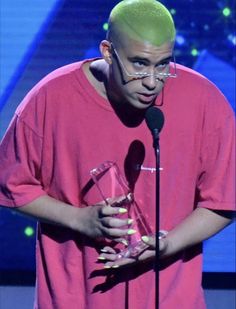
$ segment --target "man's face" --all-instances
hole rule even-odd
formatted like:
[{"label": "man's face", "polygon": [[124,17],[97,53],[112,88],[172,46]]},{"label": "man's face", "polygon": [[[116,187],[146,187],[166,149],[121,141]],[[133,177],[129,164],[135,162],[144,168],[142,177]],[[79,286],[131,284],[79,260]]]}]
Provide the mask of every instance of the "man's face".
[{"label": "man's face", "polygon": [[[145,109],[151,106],[161,91],[165,83],[166,77],[161,76],[157,78],[157,72],[163,71],[168,74],[170,58],[172,57],[173,43],[168,42],[159,47],[151,45],[150,43],[134,41],[124,36],[119,42],[112,42],[111,52],[112,54],[112,63],[110,66],[110,85],[112,94],[116,101],[117,102],[128,104],[138,109]],[[149,76],[136,79],[130,75],[134,73],[139,73],[145,72],[149,74]]]}]

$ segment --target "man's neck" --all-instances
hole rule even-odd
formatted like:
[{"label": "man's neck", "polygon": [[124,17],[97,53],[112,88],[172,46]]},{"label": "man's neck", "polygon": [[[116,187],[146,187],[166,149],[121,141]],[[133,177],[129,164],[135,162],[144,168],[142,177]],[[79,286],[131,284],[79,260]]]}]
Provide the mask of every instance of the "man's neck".
[{"label": "man's neck", "polygon": [[84,63],[83,68],[83,70],[86,76],[91,84],[95,89],[98,93],[100,95],[106,99],[108,99],[105,86],[105,82],[107,78],[106,75],[106,70],[107,70],[105,61],[101,59],[99,59],[92,62],[88,62]]},{"label": "man's neck", "polygon": [[121,97],[116,95],[115,91],[112,91],[112,87],[109,84],[109,66],[103,59],[99,59],[92,62],[92,63],[88,62],[83,65],[83,70],[89,81],[99,94],[100,95],[107,100],[114,110],[118,117],[126,126],[131,127],[135,127],[139,125],[144,119],[145,111],[141,111],[133,107],[127,102],[121,100]]}]

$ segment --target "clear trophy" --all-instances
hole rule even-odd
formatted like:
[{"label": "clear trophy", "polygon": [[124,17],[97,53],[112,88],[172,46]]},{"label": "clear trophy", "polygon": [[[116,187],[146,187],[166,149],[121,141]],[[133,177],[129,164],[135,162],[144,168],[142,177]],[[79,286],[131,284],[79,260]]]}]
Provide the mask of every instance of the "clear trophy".
[{"label": "clear trophy", "polygon": [[153,233],[145,217],[142,213],[138,205],[135,201],[133,193],[130,190],[126,181],[122,175],[116,163],[110,161],[106,161],[96,168],[90,171],[90,174],[104,202],[109,205],[108,199],[110,198],[123,196],[127,197],[120,203],[114,203],[110,206],[116,207],[117,206],[122,207],[127,209],[127,213],[119,216],[133,219],[133,224],[132,222],[131,228],[137,231],[134,235],[126,236],[128,246],[123,248],[118,254],[118,258],[126,257],[135,257],[148,248],[148,245],[144,243],[141,239],[142,236],[147,235],[152,235]]}]

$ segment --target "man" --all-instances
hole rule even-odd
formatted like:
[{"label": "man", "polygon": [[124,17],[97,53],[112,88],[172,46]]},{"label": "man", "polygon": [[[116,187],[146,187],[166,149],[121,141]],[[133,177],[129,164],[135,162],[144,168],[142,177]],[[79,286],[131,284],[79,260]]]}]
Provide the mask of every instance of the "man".
[{"label": "man", "polygon": [[37,244],[37,289],[35,307],[44,309],[85,308],[143,309],[155,307],[155,275],[153,262],[155,258],[155,238],[144,234],[143,241],[150,246],[136,258],[117,258],[117,244],[136,232],[128,216],[122,216],[126,211],[122,196],[113,196],[105,203],[91,181],[89,172],[107,160],[116,162],[130,187],[139,206],[153,231],[155,212],[155,173],[149,171],[156,167],[152,146],[152,138],[144,120],[146,109],[153,105],[159,106],[165,116],[165,123],[161,135],[161,209],[160,228],[169,232],[159,241],[160,255],[160,292],[159,303],[161,309],[194,309],[205,308],[201,282],[201,242],[226,226],[231,221],[226,214],[233,209],[233,114],[223,95],[206,79],[193,71],[172,62],[175,33],[174,24],[170,14],[162,4],[153,0],[123,0],[111,12],[107,39],[101,42],[102,59],[88,60],[60,68],[43,79],[26,97],[19,107],[1,144],[0,156],[1,184],[0,203],[37,218],[39,222]]}]

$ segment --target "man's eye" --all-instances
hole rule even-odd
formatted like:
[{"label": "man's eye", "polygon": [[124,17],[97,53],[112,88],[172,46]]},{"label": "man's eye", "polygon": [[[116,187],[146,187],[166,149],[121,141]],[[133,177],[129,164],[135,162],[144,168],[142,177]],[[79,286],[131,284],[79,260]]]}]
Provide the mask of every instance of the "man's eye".
[{"label": "man's eye", "polygon": [[160,68],[164,68],[169,65],[170,62],[164,62],[162,63],[161,63],[156,67]]},{"label": "man's eye", "polygon": [[136,67],[137,67],[141,68],[145,66],[145,63],[141,61],[133,61],[133,65]]}]

